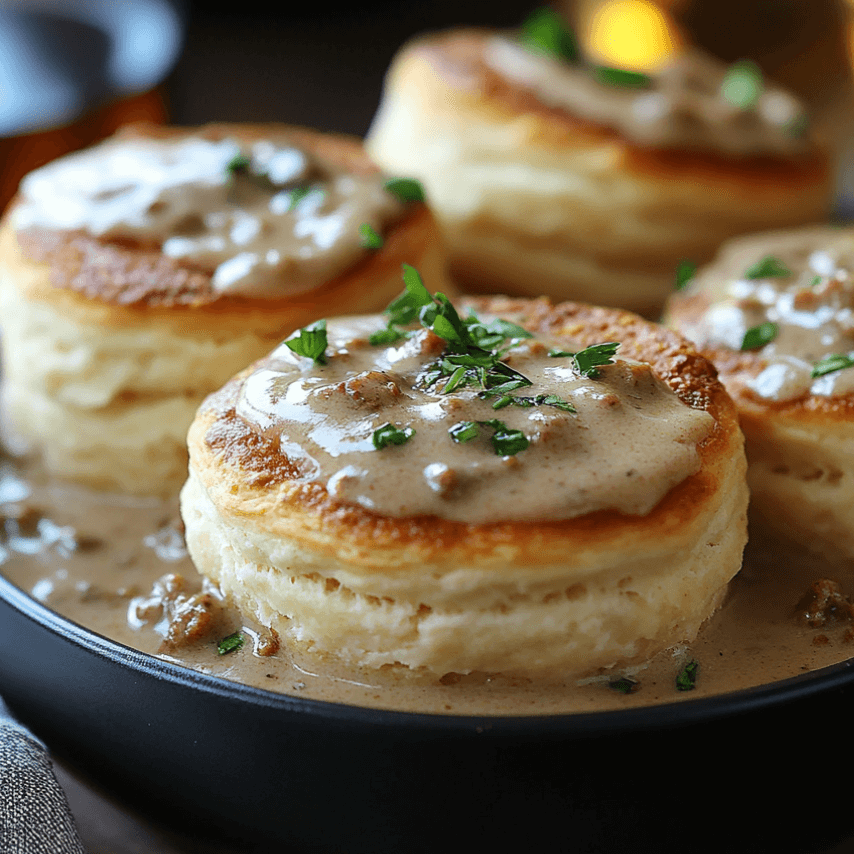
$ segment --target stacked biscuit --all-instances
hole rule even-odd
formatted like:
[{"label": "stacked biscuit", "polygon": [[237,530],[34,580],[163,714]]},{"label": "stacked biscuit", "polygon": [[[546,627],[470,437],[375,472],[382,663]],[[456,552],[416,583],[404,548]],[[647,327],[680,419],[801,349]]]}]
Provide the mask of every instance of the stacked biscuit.
[{"label": "stacked biscuit", "polygon": [[[689,52],[653,77],[595,65],[578,53],[559,19],[541,16],[516,35],[465,31],[430,37],[405,48],[394,65],[367,145],[383,175],[354,140],[283,126],[137,130],[40,170],[27,179],[0,232],[6,430],[41,454],[50,472],[105,489],[164,496],[181,490],[188,546],[197,566],[243,613],[277,632],[293,653],[334,658],[356,668],[395,667],[434,675],[487,671],[558,680],[640,666],[656,653],[693,638],[720,604],[742,561],[748,495],[740,417],[748,435],[751,487],[772,518],[786,494],[813,502],[800,534],[845,550],[851,523],[830,510],[848,479],[844,454],[828,449],[848,418],[844,373],[848,365],[846,236],[823,230],[741,244],[670,304],[669,319],[697,344],[622,309],[658,316],[680,258],[706,260],[732,235],[823,219],[829,198],[829,163],[804,131],[800,104],[744,66],[733,69]],[[791,329],[809,312],[840,327],[831,352],[804,352]],[[518,295],[450,300],[442,238],[420,192],[425,186],[461,289]],[[766,266],[730,287],[731,267]],[[836,489],[831,500],[816,498],[818,484]]]},{"label": "stacked biscuit", "polygon": [[752,512],[765,527],[835,561],[848,561],[854,554],[854,423],[854,234],[851,229],[828,226],[763,234],[734,241],[722,249],[719,257],[669,300],[668,323],[688,336],[717,365],[722,379],[736,403],[746,440]]},{"label": "stacked biscuit", "polygon": [[384,97],[367,138],[368,150],[383,167],[420,177],[443,228],[454,273],[469,290],[574,299],[629,309],[658,318],[679,260],[709,261],[723,240],[746,232],[807,224],[827,217],[832,192],[827,159],[805,132],[803,107],[791,95],[766,83],[752,66],[728,67],[696,51],[685,51],[652,76],[600,66],[585,58],[558,16],[540,13],[516,34],[469,30],[445,32],[417,39],[401,50],[387,75]]},{"label": "stacked biscuit", "polygon": [[[423,204],[402,201],[384,187],[387,180],[368,160],[357,141],[283,126],[211,126],[195,131],[148,127],[135,129],[92,149],[59,160],[27,177],[2,226],[0,283],[7,428],[17,440],[42,452],[49,471],[103,488],[163,496],[174,494],[186,476],[186,431],[200,402],[242,367],[265,354],[290,331],[328,313],[381,309],[398,290],[400,263],[415,259],[441,278],[443,258],[432,217]],[[370,228],[382,246],[365,247],[361,227]]]}]

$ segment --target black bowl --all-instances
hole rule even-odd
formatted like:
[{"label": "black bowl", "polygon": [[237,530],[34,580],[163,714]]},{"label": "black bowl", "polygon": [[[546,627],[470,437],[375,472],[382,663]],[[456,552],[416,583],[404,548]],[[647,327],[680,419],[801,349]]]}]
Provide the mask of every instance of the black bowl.
[{"label": "black bowl", "polygon": [[106,639],[62,618],[0,577],[0,691],[21,720],[45,740],[58,757],[130,805],[156,820],[198,834],[226,838],[258,851],[375,853],[473,850],[588,851],[817,851],[853,832],[845,773],[850,716],[854,710],[854,668],[849,662],[776,684],[717,697],[616,712],[538,717],[466,717],[388,712],[301,699],[250,688],[175,666]]}]

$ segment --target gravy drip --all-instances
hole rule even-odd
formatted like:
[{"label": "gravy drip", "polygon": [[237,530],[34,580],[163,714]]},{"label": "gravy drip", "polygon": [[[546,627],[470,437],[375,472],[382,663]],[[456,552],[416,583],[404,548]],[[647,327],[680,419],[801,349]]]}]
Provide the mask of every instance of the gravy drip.
[{"label": "gravy drip", "polygon": [[[854,353],[854,232],[826,227],[760,237],[754,241],[743,241],[693,282],[688,293],[707,295],[712,304],[694,324],[681,330],[701,348],[720,345],[739,351],[746,331],[767,322],[776,324],[776,336],[759,351],[765,367],[747,384],[754,394],[767,400],[786,401],[808,394],[833,397],[854,392],[854,370],[847,368],[812,378],[813,365],[828,356]],[[769,256],[780,261],[787,272],[782,275],[751,278],[745,274],[751,267]]]},{"label": "gravy drip", "polygon": [[[25,591],[69,619],[111,639],[173,663],[249,685],[296,696],[351,705],[440,714],[511,715],[543,715],[630,708],[720,694],[797,675],[850,657],[850,621],[832,613],[824,626],[811,627],[802,619],[808,608],[803,599],[810,584],[830,571],[820,560],[785,547],[785,572],[780,571],[781,544],[754,538],[749,545],[744,568],[731,585],[729,598],[689,649],[681,647],[662,653],[645,668],[629,674],[615,672],[589,682],[543,684],[481,673],[430,681],[388,669],[367,673],[302,655],[299,650],[270,643],[268,634],[222,602],[214,589],[205,590],[183,547],[176,503],[127,498],[54,482],[25,460],[0,457],[0,572]],[[191,614],[201,606],[211,618],[201,631],[178,631],[170,642],[169,602]],[[695,690],[677,692],[674,677],[690,659],[700,662]],[[218,640],[238,631],[246,638],[242,647],[225,655],[218,654]],[[627,675],[636,683],[627,695],[609,687],[610,682]],[[854,591],[854,580],[848,570],[839,580],[848,596]]]},{"label": "gravy drip", "polygon": [[[483,399],[472,386],[442,394],[444,380],[425,388],[425,374],[444,350],[445,342],[426,328],[414,332],[409,339],[391,346],[370,346],[368,337],[384,325],[379,317],[330,321],[326,365],[317,365],[282,345],[242,382],[236,413],[258,431],[279,440],[282,450],[301,473],[297,481],[321,483],[335,499],[394,517],[430,515],[473,524],[509,520],[560,520],[607,508],[641,516],[649,512],[671,488],[700,469],[697,445],[711,433],[715,422],[708,413],[688,407],[646,364],[618,359],[596,369],[596,377],[581,376],[570,357],[549,358],[547,345],[535,339],[523,340],[503,360],[534,383],[513,393],[521,396],[555,395],[575,408],[571,413],[553,405],[493,407],[494,398]],[[491,441],[496,430],[486,423],[495,419],[525,435],[530,445],[514,455],[498,454]],[[415,432],[404,444],[376,449],[372,437],[386,423]],[[463,443],[453,441],[451,429],[465,422],[477,424],[477,436]]]},{"label": "gravy drip", "polygon": [[804,107],[795,97],[776,87],[766,85],[753,107],[741,109],[721,96],[721,88],[728,66],[697,50],[689,50],[678,55],[666,66],[652,73],[649,86],[640,87],[613,86],[600,82],[584,65],[574,65],[548,55],[533,52],[511,37],[497,36],[490,39],[484,51],[484,60],[488,67],[512,83],[530,90],[546,106],[561,109],[575,116],[615,130],[628,139],[644,147],[709,152],[735,157],[766,155],[797,157],[808,149],[808,140],[794,130],[805,113]]},{"label": "gravy drip", "polygon": [[361,229],[365,223],[380,235],[403,216],[405,206],[384,188],[384,177],[379,174],[357,175],[285,142],[259,141],[243,146],[231,139],[216,141],[191,136],[180,140],[138,139],[111,140],[87,150],[64,157],[28,175],[21,184],[21,200],[13,213],[16,230],[34,227],[68,231],[81,230],[105,240],[130,239],[159,247],[163,254],[212,271],[214,292],[271,298],[309,291],[337,277],[369,253]]}]

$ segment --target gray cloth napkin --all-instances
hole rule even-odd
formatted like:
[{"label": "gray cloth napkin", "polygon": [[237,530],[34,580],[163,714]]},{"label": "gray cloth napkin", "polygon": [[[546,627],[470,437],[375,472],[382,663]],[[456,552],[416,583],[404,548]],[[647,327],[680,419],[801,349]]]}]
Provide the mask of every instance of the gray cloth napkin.
[{"label": "gray cloth napkin", "polygon": [[64,793],[57,781],[45,745],[13,718],[0,698],[0,853],[5,854],[86,854],[80,839]]}]

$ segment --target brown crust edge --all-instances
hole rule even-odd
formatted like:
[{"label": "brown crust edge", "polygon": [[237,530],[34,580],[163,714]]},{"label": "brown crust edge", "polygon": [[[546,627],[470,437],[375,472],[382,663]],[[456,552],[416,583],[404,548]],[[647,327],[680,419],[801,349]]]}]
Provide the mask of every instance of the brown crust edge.
[{"label": "brown crust edge", "polygon": [[[754,394],[746,386],[747,381],[761,372],[767,364],[760,351],[737,351],[721,346],[702,347],[700,352],[716,366],[721,379],[735,402],[741,416],[756,419],[772,419],[792,421],[804,424],[826,422],[854,422],[854,393],[835,397],[816,396],[808,393],[793,400],[778,402],[765,400]],[[677,294],[671,296],[665,311],[665,322],[676,330],[696,321],[712,305],[708,295],[702,293],[690,294]]]},{"label": "brown crust edge", "polygon": [[[211,285],[212,271],[163,256],[157,247],[103,241],[86,233],[36,229],[16,234],[21,255],[29,262],[48,265],[53,288],[78,296],[81,300],[102,303],[124,311],[194,311],[201,308],[211,312],[269,313],[271,306],[304,302],[314,297],[334,299],[335,293],[351,286],[353,278],[364,282],[384,273],[391,255],[397,256],[410,230],[425,228],[429,219],[437,236],[431,212],[422,204],[413,204],[386,236],[383,249],[367,256],[352,267],[314,291],[288,295],[281,300],[212,293]],[[141,124],[124,127],[114,139],[150,138],[171,139],[192,135],[214,140],[232,137],[242,141],[284,137],[334,163],[360,174],[380,173],[380,168],[370,160],[358,136],[330,134],[307,128],[277,123],[255,124],[211,124],[196,128]],[[13,200],[0,223],[0,229],[14,231],[11,220],[15,204]],[[49,300],[49,295],[42,293],[33,297]]]},{"label": "brown crust edge", "polygon": [[506,80],[486,66],[481,59],[482,48],[491,31],[482,29],[462,29],[440,32],[420,37],[405,45],[397,55],[389,72],[389,79],[400,73],[409,57],[419,56],[425,59],[450,88],[469,97],[474,106],[501,114],[507,119],[524,114],[536,120],[538,142],[544,146],[569,147],[608,146],[622,169],[660,179],[689,180],[712,184],[735,182],[747,191],[773,193],[784,181],[786,197],[799,186],[810,187],[818,183],[829,185],[831,178],[830,162],[825,153],[816,146],[801,159],[770,156],[757,156],[739,159],[696,152],[646,148],[631,143],[613,129],[576,117],[562,109],[545,105],[531,92]]},{"label": "brown crust edge", "polygon": [[221,511],[248,524],[275,505],[277,515],[286,507],[315,547],[326,548],[344,541],[367,546],[380,564],[386,561],[378,554],[398,554],[401,548],[415,548],[424,559],[434,557],[446,563],[464,554],[469,561],[493,552],[497,546],[511,547],[524,554],[521,565],[540,566],[568,547],[581,544],[585,547],[647,536],[652,528],[659,537],[674,533],[698,516],[722,482],[722,471],[733,457],[741,454],[742,439],[734,406],[711,364],[680,336],[627,312],[572,303],[553,305],[550,301],[484,297],[465,301],[469,304],[514,319],[534,332],[557,340],[570,335],[582,346],[607,340],[622,340],[621,356],[648,362],[686,404],[708,411],[717,422],[711,433],[698,447],[702,462],[701,470],[672,489],[647,517],[632,517],[613,511],[599,511],[574,519],[542,523],[502,522],[490,525],[467,524],[431,517],[394,518],[378,515],[359,507],[335,502],[321,485],[288,483],[288,461],[270,441],[264,440],[235,414],[233,404],[241,379],[253,369],[242,372],[203,405],[189,435],[192,468],[205,481],[200,469],[223,464],[233,471],[237,483],[229,490],[217,489],[215,499]]}]

